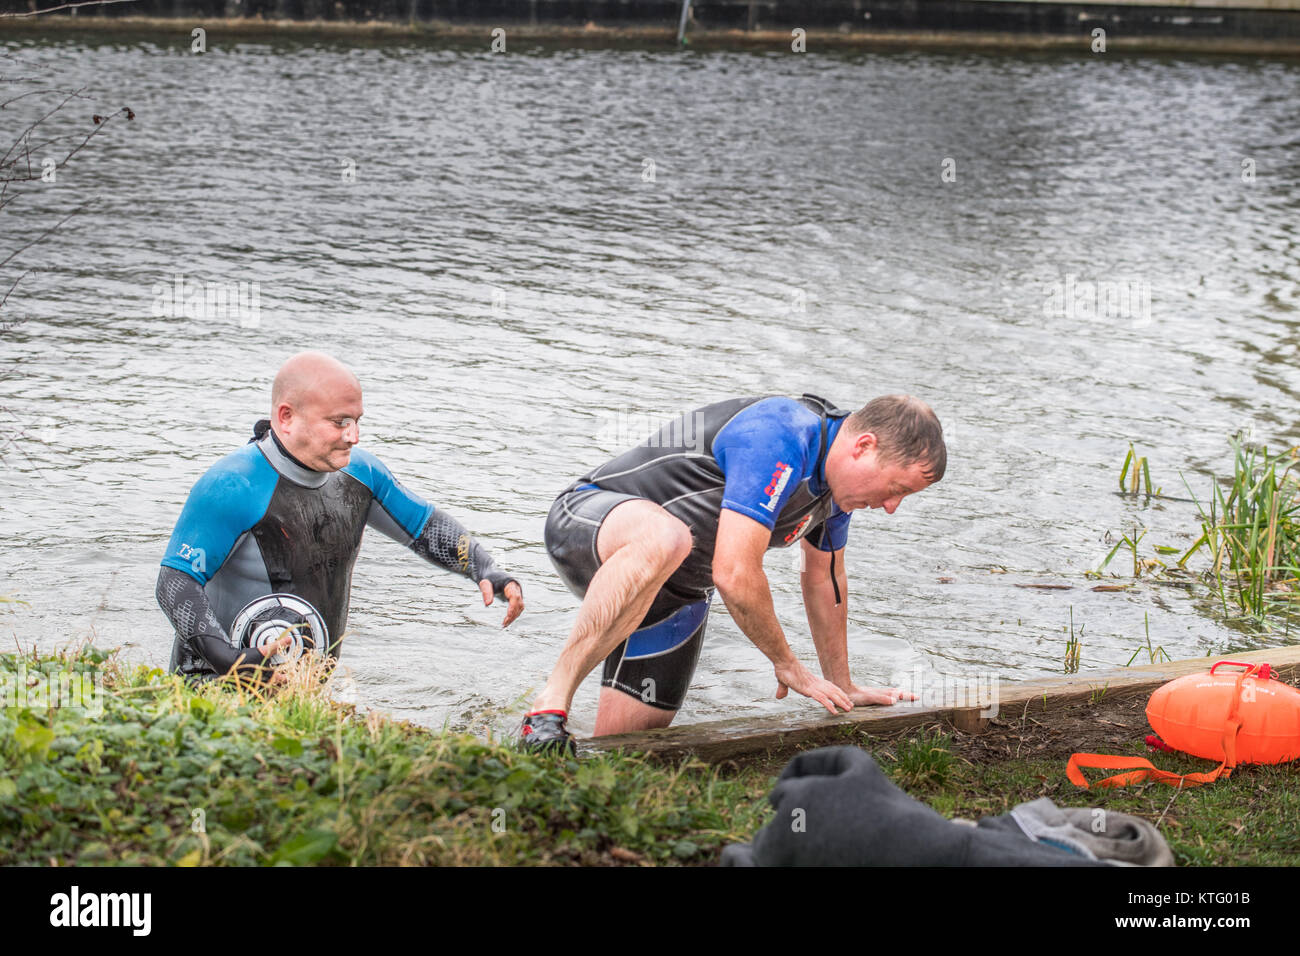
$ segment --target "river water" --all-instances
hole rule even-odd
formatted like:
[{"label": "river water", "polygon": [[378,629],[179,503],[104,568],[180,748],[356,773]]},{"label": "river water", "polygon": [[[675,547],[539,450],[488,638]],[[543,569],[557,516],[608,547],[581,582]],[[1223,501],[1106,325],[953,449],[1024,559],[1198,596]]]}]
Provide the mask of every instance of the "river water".
[{"label": "river water", "polygon": [[[1141,546],[1189,544],[1197,513],[1188,502],[1138,502],[1113,493],[1128,442],[1136,442],[1166,494],[1206,493],[1212,472],[1230,468],[1229,434],[1245,429],[1273,445],[1297,441],[1300,410],[1300,63],[1251,59],[905,52],[815,54],[487,48],[230,41],[213,31],[201,56],[181,28],[173,35],[0,37],[28,76],[85,93],[41,129],[86,132],[88,115],[130,105],[136,119],[115,118],[49,183],[24,184],[0,222],[6,251],[79,212],[4,270],[5,285],[30,268],[2,311],[0,593],[29,603],[0,605],[5,638],[45,647],[87,637],[165,667],[172,635],[152,596],[158,559],[191,483],[266,415],[273,371],[294,350],[322,347],[353,365],[366,391],[362,439],[406,484],[461,518],[525,584],[528,611],[506,632],[469,586],[371,532],[358,560],[339,696],[429,725],[505,732],[551,667],[577,609],[542,550],[542,522],[554,494],[574,477],[649,433],[660,418],[732,395],[815,391],[848,408],[893,390],[923,396],[941,416],[949,441],[948,477],[898,509],[855,516],[849,542],[851,661],[859,682],[1017,679],[1060,672],[1070,623],[1082,636],[1082,671],[1124,664],[1146,636],[1177,659],[1285,640],[1222,624],[1202,594],[1144,582],[1128,592],[1095,592],[1087,578],[1122,532],[1151,527]],[[724,613],[716,613],[682,722],[817,709],[806,699],[775,701],[771,667]],[[770,552],[767,567],[780,617],[803,660],[815,664],[789,552]],[[167,297],[179,281],[187,291],[231,288],[240,308],[183,309]],[[5,146],[42,102],[35,96],[6,109]],[[591,729],[596,677],[579,693],[573,725]]]}]

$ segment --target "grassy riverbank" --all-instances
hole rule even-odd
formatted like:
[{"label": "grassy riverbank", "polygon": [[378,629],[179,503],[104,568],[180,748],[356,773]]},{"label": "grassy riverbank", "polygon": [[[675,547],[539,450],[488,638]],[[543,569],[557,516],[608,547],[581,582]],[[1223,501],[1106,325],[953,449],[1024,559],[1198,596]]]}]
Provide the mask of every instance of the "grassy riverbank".
[{"label": "grassy riverbank", "polygon": [[126,668],[93,649],[69,660],[3,657],[0,668],[11,680],[21,664],[27,683],[39,686],[37,675],[79,669],[100,674],[102,715],[89,708],[12,706],[0,711],[0,865],[93,863],[162,864],[329,864],[704,863],[715,859],[723,844],[746,838],[761,821],[767,778],[755,772],[725,779],[699,764],[665,768],[631,756],[560,762],[535,759],[467,736],[437,734],[334,703],[308,675],[271,699],[209,687],[196,692],[156,670]]},{"label": "grassy riverbank", "polygon": [[[636,756],[601,755],[572,760],[537,759],[471,737],[436,733],[331,702],[308,673],[270,700],[210,687],[196,692],[156,670],[123,667],[109,654],[89,648],[72,657],[0,656],[0,674],[12,688],[19,676],[28,696],[0,709],[0,865],[135,864],[151,865],[406,864],[709,865],[727,843],[748,841],[769,816],[766,798],[781,766],[760,761],[711,767],[692,761],[667,764]],[[1062,805],[1100,805],[1157,820],[1181,864],[1300,864],[1300,774],[1295,767],[1244,768],[1216,786],[1180,792],[1159,784],[1108,793],[1079,791],[1064,779],[1064,756],[1075,748],[1140,753],[1140,705],[1104,701],[1065,724],[1024,715],[978,737],[925,730],[893,738],[859,738],[902,787],[947,815],[976,818],[1046,794]],[[74,671],[103,681],[58,708],[36,695]],[[1165,755],[1157,761],[1168,769],[1205,769],[1205,762]]]}]

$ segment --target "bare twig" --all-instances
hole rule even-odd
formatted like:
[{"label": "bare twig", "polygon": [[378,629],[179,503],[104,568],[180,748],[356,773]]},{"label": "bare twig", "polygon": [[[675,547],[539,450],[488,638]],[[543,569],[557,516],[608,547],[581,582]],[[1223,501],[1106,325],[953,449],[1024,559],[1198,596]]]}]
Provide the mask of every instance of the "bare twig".
[{"label": "bare twig", "polygon": [[25,18],[53,12],[65,9],[73,9],[87,6],[104,5],[126,2],[133,2],[133,0],[79,0],[79,2],[64,3],[60,5],[27,12],[0,13],[0,18]]},{"label": "bare twig", "polygon": [[73,216],[89,205],[92,200],[87,200],[43,233],[30,241],[25,245],[17,249],[4,259],[0,261],[0,267],[2,267],[22,252],[39,242],[54,232],[64,223]]},{"label": "bare twig", "polygon": [[75,97],[83,95],[84,88],[70,92],[62,91],[51,91],[65,94],[63,100],[45,114],[32,122],[15,140],[14,145],[0,158],[0,162],[9,163],[11,156],[20,143],[28,139],[32,130],[47,120],[66,105],[69,101]]},{"label": "bare twig", "polygon": [[1176,789],[1170,800],[1162,812],[1155,825],[1158,830],[1164,819],[1183,787],[1183,781],[1180,780]]},{"label": "bare twig", "polygon": [[[32,136],[35,130],[75,99],[90,99],[84,92],[84,88],[71,91],[42,88],[20,92],[0,101],[0,110],[32,96],[55,96],[59,100],[25,127],[16,137],[0,159],[0,213],[17,197],[9,189],[10,183],[43,180],[51,162],[54,170],[62,168],[116,117],[124,114],[129,122],[135,114],[125,106],[105,116],[92,115],[94,127],[83,135],[77,132],[52,136],[33,145]],[[47,238],[88,205],[89,200],[78,206],[49,228],[0,259],[0,268],[6,266],[28,249]],[[25,18],[64,9],[129,1],[125,0],[85,0],[23,13],[0,14],[0,18]],[[38,173],[32,167],[32,150],[45,151],[56,145],[59,152],[66,150],[61,159],[48,158]],[[16,287],[32,270],[24,268],[0,298],[0,310],[6,306]],[[33,83],[34,78],[0,75],[0,84]],[[16,438],[24,433],[20,430],[0,447],[0,458],[8,447],[17,447]],[[19,63],[18,59],[3,52],[0,56],[6,66]]]},{"label": "bare twig", "polygon": [[0,461],[5,460],[5,450],[12,447],[19,452],[37,474],[43,474],[38,463],[29,455],[19,442],[19,438],[26,438],[30,437],[22,423],[6,407],[1,409],[19,423],[17,430],[7,436],[0,446]]},{"label": "bare twig", "polygon": [[[42,174],[34,174],[31,168],[30,147],[30,131],[37,124],[33,124],[15,142],[0,162],[0,169],[17,165],[18,159],[9,159],[15,150],[21,143],[24,148],[25,175],[0,177],[0,211],[14,198],[7,195],[10,182],[36,181]],[[110,121],[120,115],[124,115],[129,120],[134,119],[134,112],[128,107],[123,107],[107,116],[94,116],[95,128],[81,138],[81,142],[70,148],[63,158],[54,164],[54,169],[64,168],[73,156],[86,146],[92,138],[104,129]],[[62,139],[75,139],[78,134],[68,134],[62,137],[57,137],[42,144],[38,144],[37,148]],[[66,96],[60,107],[65,104],[74,96],[79,95],[79,91]],[[57,107],[45,116],[47,117],[57,111]]]},{"label": "bare twig", "polygon": [[13,290],[21,279],[30,273],[31,270],[27,270],[18,276],[11,285],[2,298],[0,298],[0,308],[3,308]]},{"label": "bare twig", "polygon": [[[7,166],[13,164],[11,156],[20,143],[27,143],[30,151],[30,136],[33,130],[60,110],[73,98],[91,99],[80,90],[69,92],[60,103],[44,115],[31,123],[16,139],[13,145],[0,160],[0,165]],[[108,116],[93,115],[94,128],[85,135],[81,143],[69,152],[58,165],[59,169],[76,152],[83,147],[88,140],[102,131],[110,120],[119,115],[125,115],[128,120],[134,119],[134,112],[128,107],[123,107]],[[60,139],[75,139],[77,134],[63,134],[37,146],[47,145]]]}]

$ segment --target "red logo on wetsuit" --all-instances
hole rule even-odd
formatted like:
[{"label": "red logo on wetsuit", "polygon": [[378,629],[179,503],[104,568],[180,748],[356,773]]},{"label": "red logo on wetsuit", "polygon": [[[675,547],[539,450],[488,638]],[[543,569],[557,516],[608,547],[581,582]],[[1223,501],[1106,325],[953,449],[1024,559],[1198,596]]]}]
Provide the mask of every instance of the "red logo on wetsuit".
[{"label": "red logo on wetsuit", "polygon": [[789,482],[793,467],[779,461],[778,462],[768,486],[764,489],[764,493],[769,495],[769,500],[762,506],[769,511],[774,511],[781,494]]},{"label": "red logo on wetsuit", "polygon": [[812,518],[812,514],[807,514],[799,523],[794,530],[789,533],[784,539],[784,543],[788,545],[802,536]]}]

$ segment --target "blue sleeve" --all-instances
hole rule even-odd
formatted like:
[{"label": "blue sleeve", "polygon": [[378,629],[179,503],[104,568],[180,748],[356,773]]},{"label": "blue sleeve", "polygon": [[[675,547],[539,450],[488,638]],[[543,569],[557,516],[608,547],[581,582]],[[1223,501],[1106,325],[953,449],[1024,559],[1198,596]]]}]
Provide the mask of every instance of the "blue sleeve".
[{"label": "blue sleeve", "polygon": [[353,448],[350,464],[343,471],[370,489],[373,500],[367,519],[368,524],[394,540],[406,545],[430,562],[464,576],[475,582],[490,581],[498,598],[504,598],[505,585],[518,580],[497,568],[491,556],[456,519],[408,490],[397,481],[382,462],[367,452]]},{"label": "blue sleeve", "polygon": [[[810,531],[806,538],[820,550],[826,552],[842,550],[847,543],[848,529],[851,513],[842,511],[835,505],[832,515],[819,527]],[[824,526],[825,532],[825,547],[822,543],[822,530]]]},{"label": "blue sleeve", "polygon": [[718,432],[713,444],[713,454],[726,478],[722,507],[746,515],[770,529],[774,527],[777,515],[804,477],[808,464],[809,449],[806,437],[806,420],[810,415],[806,408],[788,399],[774,398],[761,401],[740,412]]},{"label": "blue sleeve", "polygon": [[404,487],[381,461],[373,455],[359,448],[353,448],[349,464],[342,470],[368,487],[374,499],[411,540],[418,537],[434,511],[434,505]]},{"label": "blue sleeve", "polygon": [[191,489],[160,564],[185,573],[205,586],[225,562],[237,540],[260,520],[269,505],[277,480],[276,473],[254,445],[249,445],[219,461],[202,476]]}]

